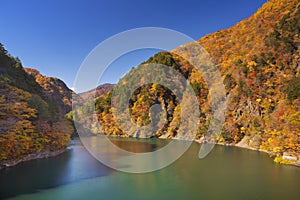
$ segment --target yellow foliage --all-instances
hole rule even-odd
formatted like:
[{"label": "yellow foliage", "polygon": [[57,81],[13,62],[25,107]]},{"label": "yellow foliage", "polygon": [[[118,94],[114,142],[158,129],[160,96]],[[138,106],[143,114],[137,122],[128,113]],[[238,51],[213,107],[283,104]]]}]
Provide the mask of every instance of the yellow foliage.
[{"label": "yellow foliage", "polygon": [[249,61],[248,64],[250,66],[257,66],[257,63],[254,61]]},{"label": "yellow foliage", "polygon": [[240,130],[243,134],[246,130],[246,128],[245,127],[241,127]]},{"label": "yellow foliage", "polygon": [[281,149],[280,147],[274,147],[273,150],[273,152],[278,153],[282,150]]},{"label": "yellow foliage", "polygon": [[273,86],[273,83],[269,80],[268,79],[265,83],[266,86],[271,87]]},{"label": "yellow foliage", "polygon": [[271,143],[272,142],[272,138],[268,138],[267,142]]}]

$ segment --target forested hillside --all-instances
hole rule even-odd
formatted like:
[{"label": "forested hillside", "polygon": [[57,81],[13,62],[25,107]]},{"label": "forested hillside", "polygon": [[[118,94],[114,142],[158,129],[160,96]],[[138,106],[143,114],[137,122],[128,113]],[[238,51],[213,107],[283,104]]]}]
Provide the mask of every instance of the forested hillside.
[{"label": "forested hillside", "polygon": [[53,77],[49,77],[41,75],[38,70],[30,68],[24,68],[25,71],[29,74],[33,76],[35,80],[42,88],[44,92],[48,99],[51,99],[57,103],[58,105],[59,112],[64,115],[71,111],[72,109],[72,100],[75,101],[80,102],[81,98],[70,89],[69,89],[63,81],[57,78]]},{"label": "forested hillside", "polygon": [[[246,147],[267,151],[278,162],[294,162],[281,159],[284,152],[299,159],[300,151],[300,57],[299,40],[300,20],[300,5],[298,0],[271,0],[262,6],[255,14],[232,27],[206,36],[197,41],[206,49],[216,64],[222,76],[226,91],[228,105],[226,113],[226,120],[221,135],[218,139],[219,143],[240,144]],[[139,88],[130,99],[129,103],[131,117],[140,126],[150,124],[149,108],[155,103],[159,103],[165,108],[167,120],[162,129],[156,133],[156,136],[175,137],[179,126],[179,114],[180,108],[174,95],[168,89],[156,84],[150,84]],[[200,74],[186,61],[172,51],[158,53],[142,64],[157,63],[167,65],[183,74],[190,82],[197,96],[201,112],[199,130],[194,134],[196,139],[204,140],[211,117],[210,107],[208,99],[210,93]],[[95,102],[98,119],[102,126],[102,132],[108,135],[126,135],[116,123],[111,108],[111,91],[96,99]],[[125,76],[119,83],[129,85],[138,80],[130,79]],[[190,51],[189,44],[185,44],[185,50]],[[89,107],[85,106],[83,110]]]},{"label": "forested hillside", "polygon": [[[0,133],[0,166],[9,163],[17,161],[30,154],[36,154],[47,151],[57,151],[65,148],[69,141],[70,137],[74,130],[71,122],[64,117],[64,114],[70,110],[71,90],[67,90],[68,94],[64,93],[58,93],[61,91],[51,91],[47,89],[47,83],[43,84],[36,81],[36,77],[27,73],[23,67],[19,59],[11,56],[0,43]],[[62,81],[50,78],[50,80],[56,80],[52,84],[52,88],[66,88]],[[65,103],[65,107],[57,101],[58,97]],[[44,78],[36,72],[37,76]],[[35,70],[29,70],[32,72]]]},{"label": "forested hillside", "polygon": [[243,139],[243,142],[251,147],[268,151],[272,155],[277,156],[275,160],[280,162],[283,152],[293,152],[292,155],[299,157],[300,149],[300,104],[299,100],[300,94],[300,59],[299,55],[300,51],[299,47],[300,43],[299,33],[300,29],[300,5],[298,0],[271,0],[264,5],[252,16],[247,19],[228,29],[212,34],[200,39],[199,43],[205,47],[215,61],[221,71],[228,94],[228,109],[226,115],[226,121],[221,140],[231,143],[236,143]]}]

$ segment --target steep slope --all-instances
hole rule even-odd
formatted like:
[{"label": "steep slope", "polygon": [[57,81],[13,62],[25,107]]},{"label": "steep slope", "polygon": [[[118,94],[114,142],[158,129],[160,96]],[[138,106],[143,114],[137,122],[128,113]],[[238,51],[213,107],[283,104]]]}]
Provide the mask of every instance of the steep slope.
[{"label": "steep slope", "polygon": [[70,121],[64,118],[64,114],[60,108],[60,105],[56,102],[54,98],[50,98],[43,88],[36,82],[34,77],[26,73],[20,61],[9,54],[0,43],[0,131],[0,168],[4,165],[10,165],[25,159],[31,159],[36,155],[41,154],[45,157],[53,152],[59,151],[65,148],[73,131],[73,127]]},{"label": "steep slope", "polygon": [[[216,64],[222,76],[226,91],[228,105],[226,113],[226,120],[221,135],[218,139],[220,143],[237,144],[250,148],[262,150],[270,153],[277,162],[292,163],[296,161],[284,160],[282,155],[287,154],[294,159],[299,159],[300,153],[300,95],[299,91],[300,79],[299,33],[300,27],[300,3],[296,0],[271,0],[266,3],[252,16],[240,22],[231,28],[208,35],[197,41],[206,49]],[[156,84],[150,84],[137,89],[129,102],[131,118],[140,126],[150,123],[149,109],[154,103],[159,103],[166,109],[166,122],[161,130],[157,132],[155,136],[176,137],[179,124],[179,113],[180,108],[174,95],[168,89]],[[174,53],[179,50],[192,51],[189,43],[171,52],[162,52],[155,55],[143,64],[156,63],[167,65],[183,74],[190,82],[197,96],[201,111],[199,129],[195,134],[195,139],[209,139],[206,134],[211,117],[210,109],[211,107],[209,99],[210,94],[200,74],[186,61]],[[111,92],[95,100],[98,118],[102,126],[102,132],[109,135],[128,135],[117,125],[111,109]],[[133,85],[134,81],[141,81],[129,75],[136,69],[132,69],[119,83]],[[142,69],[142,65],[137,68]],[[142,78],[144,74],[139,74]]]},{"label": "steep slope", "polygon": [[299,86],[300,80],[299,76],[300,68],[299,49],[300,41],[299,37],[300,25],[300,11],[299,2],[294,0],[271,0],[264,5],[252,16],[247,19],[228,29],[212,34],[200,39],[199,43],[208,51],[219,67],[224,79],[224,83],[227,87],[229,105],[224,126],[223,139],[229,142],[237,143],[243,138],[244,145],[257,149],[265,150],[277,156],[277,161],[280,161],[283,152],[289,152],[295,156],[299,156],[300,150],[300,121]]},{"label": "steep slope", "polygon": [[44,94],[46,95],[48,99],[50,99],[58,104],[61,113],[64,115],[71,111],[72,109],[72,97],[78,101],[80,101],[80,97],[76,94],[70,89],[68,88],[64,82],[57,78],[51,77],[47,77],[40,74],[38,70],[30,68],[24,68],[25,71],[29,74],[33,76],[35,80],[43,89]]}]

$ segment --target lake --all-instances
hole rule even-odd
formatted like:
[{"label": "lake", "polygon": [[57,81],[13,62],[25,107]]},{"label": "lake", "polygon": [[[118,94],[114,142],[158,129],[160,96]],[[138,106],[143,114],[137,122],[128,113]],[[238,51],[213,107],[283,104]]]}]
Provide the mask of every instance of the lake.
[{"label": "lake", "polygon": [[[56,157],[31,161],[0,171],[0,199],[37,200],[56,200],[61,199],[65,200],[98,199],[128,199],[132,200],[139,199],[174,199],[209,199],[248,200],[261,199],[265,200],[284,199],[293,200],[300,199],[300,168],[298,167],[275,164],[265,153],[234,147],[216,146],[206,158],[199,160],[198,155],[200,144],[194,142],[184,155],[170,166],[154,172],[143,174],[132,174],[116,171],[107,167],[96,160],[88,153],[78,140],[74,140],[66,152]],[[135,152],[155,151],[165,145],[169,141],[157,139],[122,139],[112,138],[113,142],[124,149]]]}]

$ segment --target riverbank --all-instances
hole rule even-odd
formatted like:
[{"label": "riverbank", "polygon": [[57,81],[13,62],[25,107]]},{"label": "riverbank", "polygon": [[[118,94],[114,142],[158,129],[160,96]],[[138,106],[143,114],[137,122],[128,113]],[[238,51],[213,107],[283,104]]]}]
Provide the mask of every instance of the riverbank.
[{"label": "riverbank", "polygon": [[45,151],[37,153],[27,155],[24,157],[20,159],[6,162],[2,163],[0,163],[0,170],[2,170],[2,169],[14,166],[20,163],[32,160],[41,159],[45,158],[54,157],[59,155],[65,152],[67,150],[65,149],[60,149],[62,150],[50,151]]},{"label": "riverbank", "polygon": [[[264,152],[262,153],[267,153],[269,156],[270,154],[271,153],[263,149],[251,147],[246,141],[249,139],[246,137],[244,137],[239,143],[235,144],[231,144],[223,142],[218,142],[215,144],[220,145],[227,146],[231,146],[247,149],[255,151]],[[292,163],[287,162],[279,163],[281,164],[285,164],[294,166],[299,167],[300,167],[300,161],[298,158],[298,160]],[[203,143],[203,139],[199,139],[197,140],[193,140],[196,142],[200,144]],[[275,162],[274,159],[273,161]]]},{"label": "riverbank", "polygon": [[[28,155],[20,159],[3,163],[0,163],[0,170],[2,170],[2,169],[14,166],[20,163],[32,160],[53,157],[57,156],[63,153],[68,149],[66,148],[67,149],[63,149],[55,151],[44,151],[39,153],[31,154]],[[232,144],[221,142],[215,143],[218,145],[229,146],[233,146],[237,147],[251,150],[256,151],[265,152],[263,153],[271,154],[267,151],[262,149],[250,147],[245,141],[246,141],[246,138],[245,138],[236,144]],[[295,163],[282,163],[285,164],[300,167],[300,162],[299,160]],[[194,141],[200,144],[203,143],[203,139],[199,139]],[[166,139],[168,138],[160,137],[160,139]]]}]

